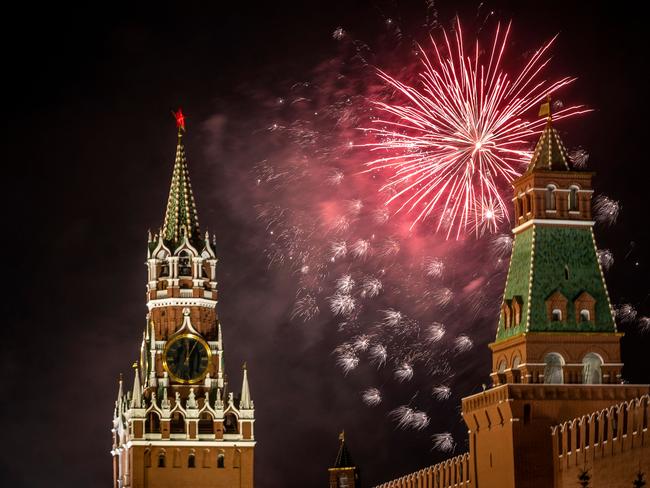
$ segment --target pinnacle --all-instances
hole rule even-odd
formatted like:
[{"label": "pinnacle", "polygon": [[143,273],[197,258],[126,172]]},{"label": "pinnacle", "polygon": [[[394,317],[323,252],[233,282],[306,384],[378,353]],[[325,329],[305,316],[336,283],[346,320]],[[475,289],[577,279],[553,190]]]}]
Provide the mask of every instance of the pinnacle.
[{"label": "pinnacle", "polygon": [[163,239],[174,247],[178,246],[186,236],[194,246],[201,241],[197,211],[190,180],[188,167],[181,132],[179,135],[168,202],[163,225],[161,232]]}]

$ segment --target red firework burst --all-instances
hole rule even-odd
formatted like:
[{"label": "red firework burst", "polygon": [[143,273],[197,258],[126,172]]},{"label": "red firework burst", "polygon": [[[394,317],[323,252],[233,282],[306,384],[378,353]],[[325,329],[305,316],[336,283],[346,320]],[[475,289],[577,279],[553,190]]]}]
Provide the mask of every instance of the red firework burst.
[{"label": "red firework burst", "polygon": [[[414,212],[412,227],[429,216],[437,217],[436,231],[446,230],[447,238],[454,234],[456,238],[468,230],[473,232],[496,231],[500,221],[508,218],[508,207],[500,192],[520,173],[530,158],[530,146],[546,119],[525,120],[525,114],[547,97],[576,79],[567,77],[554,81],[543,79],[544,71],[550,60],[547,55],[555,37],[538,49],[517,75],[513,77],[501,67],[511,24],[503,32],[499,23],[490,51],[482,52],[477,39],[472,53],[465,52],[460,21],[457,21],[452,42],[445,31],[440,45],[431,37],[433,57],[429,57],[423,50],[422,69],[419,88],[406,85],[380,70],[378,75],[404,99],[403,104],[374,103],[386,117],[374,120],[375,127],[363,129],[375,137],[375,141],[361,145],[384,154],[366,164],[370,171],[381,169],[390,171],[387,182],[381,189],[390,193],[385,204],[398,205],[397,211]],[[554,114],[555,120],[590,111],[581,105],[561,109]]]}]

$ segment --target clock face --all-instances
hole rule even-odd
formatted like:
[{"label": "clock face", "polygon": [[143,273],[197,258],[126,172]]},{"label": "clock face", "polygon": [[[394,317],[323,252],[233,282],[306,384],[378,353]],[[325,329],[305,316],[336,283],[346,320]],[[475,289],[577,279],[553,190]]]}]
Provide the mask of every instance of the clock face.
[{"label": "clock face", "polygon": [[163,353],[163,363],[164,367],[172,379],[177,382],[190,384],[199,382],[205,377],[208,371],[211,353],[210,349],[207,343],[197,335],[191,334],[183,334],[171,339],[167,344]]}]

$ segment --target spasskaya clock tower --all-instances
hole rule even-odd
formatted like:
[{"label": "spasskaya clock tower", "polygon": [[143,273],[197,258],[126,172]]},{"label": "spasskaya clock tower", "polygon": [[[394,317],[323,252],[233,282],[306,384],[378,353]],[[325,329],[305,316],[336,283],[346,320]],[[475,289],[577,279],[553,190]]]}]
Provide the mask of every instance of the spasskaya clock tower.
[{"label": "spasskaya clock tower", "polygon": [[230,391],[224,370],[223,339],[216,309],[218,294],[216,276],[217,259],[214,249],[214,236],[201,233],[183,143],[185,120],[180,110],[175,114],[178,128],[178,140],[168,203],[162,227],[156,235],[149,234],[147,253],[147,316],[139,359],[134,365],[134,380],[131,390],[126,392],[121,377],[113,420],[113,443],[112,447],[114,488],[176,487],[213,488],[253,488],[254,408],[249,389],[247,368],[243,367],[241,393],[237,395]]}]

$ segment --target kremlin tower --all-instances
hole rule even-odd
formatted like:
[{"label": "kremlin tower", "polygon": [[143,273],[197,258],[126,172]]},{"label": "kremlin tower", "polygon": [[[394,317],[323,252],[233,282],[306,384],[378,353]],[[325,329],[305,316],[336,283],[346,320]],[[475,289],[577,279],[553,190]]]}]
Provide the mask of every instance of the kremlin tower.
[{"label": "kremlin tower", "polygon": [[177,114],[178,140],[169,197],[162,227],[156,235],[149,235],[147,250],[147,314],[139,360],[134,365],[134,378],[131,390],[126,392],[121,377],[112,425],[113,443],[112,447],[114,488],[160,488],[186,486],[197,488],[253,488],[254,408],[248,382],[248,372],[244,364],[241,391],[238,395],[230,389],[224,369],[224,344],[216,307],[218,295],[216,275],[217,259],[214,249],[214,236],[201,233],[183,143],[185,124],[180,109]]}]

